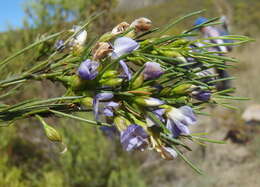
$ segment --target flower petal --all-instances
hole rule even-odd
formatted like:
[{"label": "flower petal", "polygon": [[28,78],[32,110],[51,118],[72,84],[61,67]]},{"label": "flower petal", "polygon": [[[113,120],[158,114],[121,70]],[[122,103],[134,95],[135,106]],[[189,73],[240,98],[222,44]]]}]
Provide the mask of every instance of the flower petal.
[{"label": "flower petal", "polygon": [[111,57],[114,59],[118,58],[123,55],[126,54],[130,53],[135,50],[139,48],[139,44],[134,40],[128,37],[119,37],[121,38],[117,38],[114,43],[114,50]]},{"label": "flower petal", "polygon": [[159,63],[153,62],[146,62],[145,64],[145,68],[143,72],[144,74],[144,79],[147,80],[159,78],[164,72],[162,68],[161,68]]},{"label": "flower petal", "polygon": [[119,62],[124,71],[124,72],[127,76],[128,80],[130,80],[132,75],[131,76],[131,72],[130,72],[128,67],[126,63],[122,60],[119,61]]}]

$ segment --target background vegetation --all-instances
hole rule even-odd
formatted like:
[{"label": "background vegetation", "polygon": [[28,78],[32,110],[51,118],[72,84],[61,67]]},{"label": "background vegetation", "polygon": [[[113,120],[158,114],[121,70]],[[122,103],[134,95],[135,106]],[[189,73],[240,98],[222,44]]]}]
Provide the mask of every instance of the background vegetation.
[{"label": "background vegetation", "polygon": [[[65,186],[82,187],[89,186],[93,187],[106,186],[112,187],[151,186],[260,186],[260,181],[257,175],[260,171],[259,148],[260,143],[259,128],[255,127],[247,127],[240,119],[240,111],[236,112],[215,108],[208,110],[213,114],[213,118],[201,117],[200,127],[205,129],[212,137],[223,140],[230,129],[238,130],[248,144],[236,144],[229,141],[227,145],[210,145],[205,148],[194,147],[195,151],[189,156],[208,173],[208,176],[197,176],[179,160],[167,163],[151,153],[125,153],[117,142],[104,136],[98,129],[90,127],[86,124],[64,119],[49,119],[49,123],[55,125],[62,134],[68,147],[68,151],[65,155],[60,154],[59,146],[49,142],[43,134],[43,130],[39,123],[33,120],[25,120],[12,126],[0,128],[0,187],[47,186],[54,187]],[[28,0],[24,7],[27,15],[24,20],[24,25],[22,29],[0,33],[0,45],[1,49],[0,58],[1,60],[36,40],[45,34],[50,34],[61,30],[70,28],[73,24],[84,22],[89,16],[97,11],[105,11],[104,15],[99,18],[91,27],[89,31],[89,39],[93,38],[98,34],[103,33],[112,28],[117,23],[124,20],[129,21],[142,16],[150,18],[156,26],[164,24],[175,18],[195,10],[207,9],[205,16],[218,16],[223,14],[227,15],[231,22],[232,33],[249,35],[257,39],[260,28],[260,14],[259,10],[260,4],[259,0],[220,0],[216,1],[204,0],[160,1],[160,3],[147,3],[141,8],[135,7],[130,10],[126,7],[116,8],[118,2],[111,0]],[[259,41],[235,50],[230,55],[242,59],[237,69],[230,72],[238,78],[234,83],[237,88],[237,95],[253,97],[250,102],[238,103],[242,111],[249,103],[260,102],[259,75],[258,55],[259,48]],[[44,97],[56,96],[63,92],[62,86],[46,82],[34,82],[18,90],[17,94],[11,97],[0,98],[6,102],[13,103],[25,98]],[[25,67],[30,65],[38,55],[33,50],[18,58],[0,74],[0,78],[19,72]],[[169,32],[176,33],[181,31],[193,23],[192,19],[180,24]],[[46,46],[40,46],[47,56]]]}]

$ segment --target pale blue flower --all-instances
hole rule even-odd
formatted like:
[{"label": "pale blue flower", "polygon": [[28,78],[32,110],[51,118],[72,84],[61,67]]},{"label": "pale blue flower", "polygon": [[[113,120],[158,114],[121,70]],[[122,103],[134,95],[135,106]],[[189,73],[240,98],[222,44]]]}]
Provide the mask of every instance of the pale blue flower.
[{"label": "pale blue flower", "polygon": [[114,59],[118,58],[123,55],[126,54],[130,53],[135,50],[139,48],[139,44],[134,40],[128,37],[124,37],[126,36],[118,38],[117,38],[114,43],[113,49],[114,48],[111,58],[112,57]]},{"label": "pale blue flower", "polygon": [[125,131],[121,132],[121,138],[120,136],[121,143],[123,147],[126,151],[137,150],[143,150],[147,147],[148,143],[147,141],[148,135],[141,126],[134,124],[130,125],[129,125]]},{"label": "pale blue flower", "polygon": [[89,60],[91,59],[86,59],[88,60],[83,61],[78,69],[78,74],[82,79],[87,80],[91,80],[95,79],[98,74],[98,71],[99,63],[95,61]]},{"label": "pale blue flower", "polygon": [[146,61],[144,70],[143,72],[145,81],[146,80],[155,79],[160,77],[164,72],[159,63],[153,62],[147,62]]}]

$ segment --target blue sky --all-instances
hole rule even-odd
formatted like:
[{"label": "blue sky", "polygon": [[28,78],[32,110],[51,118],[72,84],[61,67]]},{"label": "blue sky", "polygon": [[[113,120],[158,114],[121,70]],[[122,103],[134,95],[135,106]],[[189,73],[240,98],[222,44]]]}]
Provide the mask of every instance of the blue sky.
[{"label": "blue sky", "polygon": [[22,5],[25,0],[0,0],[0,31],[4,31],[8,28],[7,25],[10,25],[14,27],[19,27],[22,25],[22,21],[24,16]]}]

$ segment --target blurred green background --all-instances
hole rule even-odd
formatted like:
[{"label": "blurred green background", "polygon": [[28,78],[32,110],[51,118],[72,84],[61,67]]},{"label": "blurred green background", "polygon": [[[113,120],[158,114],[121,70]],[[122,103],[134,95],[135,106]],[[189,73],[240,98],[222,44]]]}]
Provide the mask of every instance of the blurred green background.
[{"label": "blurred green background", "polygon": [[[242,141],[238,142],[228,136],[227,145],[209,145],[205,147],[193,147],[194,151],[187,155],[205,171],[206,175],[198,176],[179,159],[172,161],[164,161],[157,155],[151,152],[135,153],[127,153],[123,151],[117,140],[112,140],[104,136],[97,128],[71,120],[61,119],[48,119],[48,123],[55,126],[63,136],[69,151],[61,155],[59,146],[52,143],[45,137],[41,125],[33,119],[20,121],[13,125],[0,128],[0,187],[46,186],[51,187],[99,187],[106,186],[110,187],[181,186],[215,186],[219,187],[244,186],[255,187],[260,186],[260,142],[259,127],[255,126],[249,127],[244,124],[240,117],[242,112],[249,104],[260,103],[259,71],[260,66],[258,62],[260,46],[258,41],[260,28],[260,0],[185,0],[179,1],[173,0],[74,0],[25,0],[24,6],[25,16],[20,29],[13,29],[0,33],[0,59],[4,59],[16,51],[32,43],[43,35],[50,34],[70,27],[75,24],[82,23],[93,13],[99,11],[105,11],[103,15],[90,26],[89,33],[89,39],[112,29],[114,25],[122,21],[130,22],[134,19],[140,17],[146,17],[152,20],[155,26],[159,26],[187,13],[198,10],[206,9],[204,16],[211,17],[226,15],[230,21],[231,34],[243,34],[255,38],[256,42],[239,47],[229,54],[241,60],[237,67],[229,72],[238,78],[232,82],[237,89],[236,94],[240,96],[247,96],[253,98],[249,101],[235,103],[242,110],[234,112],[220,108],[208,109],[212,113],[212,117],[201,117],[198,129],[208,131],[211,138],[224,139],[228,132],[237,132],[236,137]],[[57,96],[64,92],[60,85],[55,85],[48,81],[42,82],[32,82],[23,88],[19,88],[19,92],[13,97],[0,98],[0,102],[15,103],[25,98],[44,97],[44,98]],[[39,54],[32,50],[18,58],[1,73],[0,79],[13,74],[17,74],[34,62]],[[193,24],[194,18],[183,22],[172,29],[170,33],[178,33]],[[42,54],[47,46],[41,46]],[[47,50],[45,55],[49,55]]]}]

